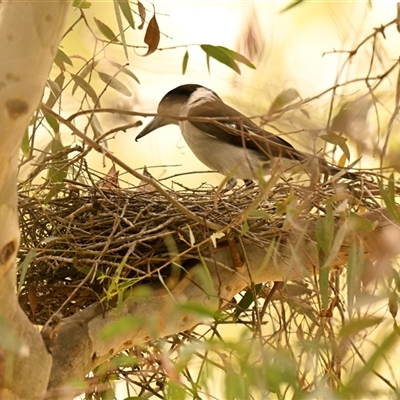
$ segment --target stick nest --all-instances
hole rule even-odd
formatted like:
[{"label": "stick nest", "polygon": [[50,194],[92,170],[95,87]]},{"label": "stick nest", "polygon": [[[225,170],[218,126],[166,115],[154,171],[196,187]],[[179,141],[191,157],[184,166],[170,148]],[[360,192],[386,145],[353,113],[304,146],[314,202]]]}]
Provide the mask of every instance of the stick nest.
[{"label": "stick nest", "polygon": [[[226,235],[240,236],[242,240],[261,247],[268,246],[272,238],[284,234],[284,226],[288,213],[293,218],[315,218],[322,213],[326,198],[339,202],[346,198],[352,210],[377,208],[377,202],[365,193],[363,181],[345,181],[334,184],[324,183],[313,191],[299,184],[281,183],[261,194],[261,189],[256,185],[251,187],[241,186],[223,194],[214,187],[203,186],[195,190],[184,189],[176,191],[163,189],[187,210],[199,217],[202,222],[194,221],[189,214],[179,210],[163,195],[156,191],[148,183],[123,189],[107,181],[107,177],[100,180],[86,169],[77,180],[65,181],[62,185],[48,181],[43,185],[24,184],[19,191],[19,206],[21,234],[21,244],[19,252],[19,297],[21,306],[34,323],[44,324],[52,314],[60,310],[64,316],[72,315],[96,301],[112,298],[120,292],[140,282],[167,285],[171,275],[178,275],[198,261],[200,254],[205,257],[211,255],[215,246],[223,246]],[[205,221],[210,221],[224,227],[221,232],[207,228]],[[82,184],[82,176],[86,177],[90,185]],[[45,201],[50,193],[55,194],[50,201]]]}]

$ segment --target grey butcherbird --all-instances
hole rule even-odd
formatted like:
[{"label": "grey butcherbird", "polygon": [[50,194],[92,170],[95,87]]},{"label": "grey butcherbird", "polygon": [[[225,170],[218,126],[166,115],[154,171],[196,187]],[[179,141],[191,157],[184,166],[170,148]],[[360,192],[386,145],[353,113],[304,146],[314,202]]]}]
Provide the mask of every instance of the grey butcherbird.
[{"label": "grey butcherbird", "polygon": [[[285,140],[259,127],[251,120],[233,108],[224,103],[216,93],[209,89],[196,84],[186,84],[173,89],[165,95],[159,104],[157,112],[161,115],[156,117],[136,136],[136,141],[153,131],[163,126],[170,124],[178,125],[187,144],[200,161],[213,170],[217,171],[226,176],[231,176],[245,180],[255,180],[258,171],[261,167],[264,174],[300,173],[317,167],[322,174],[334,175],[342,171],[340,175],[353,180],[355,175],[340,168],[329,164],[321,158],[305,154],[297,150]],[[180,120],[174,119],[174,116],[188,119]]]}]

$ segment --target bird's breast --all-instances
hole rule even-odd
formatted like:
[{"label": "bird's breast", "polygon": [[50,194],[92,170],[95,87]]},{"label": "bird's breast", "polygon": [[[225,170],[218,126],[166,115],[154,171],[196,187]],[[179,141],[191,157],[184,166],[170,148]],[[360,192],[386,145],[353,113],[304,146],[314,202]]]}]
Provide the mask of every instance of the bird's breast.
[{"label": "bird's breast", "polygon": [[187,121],[181,121],[179,125],[185,141],[197,158],[210,169],[218,171],[224,175],[228,175],[232,174],[236,177],[242,179],[254,179],[257,171],[260,167],[265,166],[266,159],[262,153],[250,149],[246,149],[240,146],[233,145],[208,134],[200,130]]}]

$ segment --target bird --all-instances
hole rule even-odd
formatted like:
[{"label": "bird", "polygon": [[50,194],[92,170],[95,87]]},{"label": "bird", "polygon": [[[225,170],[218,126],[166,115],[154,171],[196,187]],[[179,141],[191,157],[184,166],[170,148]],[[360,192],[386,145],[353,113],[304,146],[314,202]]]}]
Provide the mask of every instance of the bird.
[{"label": "bird", "polygon": [[277,174],[311,172],[317,168],[322,173],[326,175],[339,175],[349,179],[354,179],[355,175],[345,169],[328,163],[323,158],[310,155],[296,149],[288,142],[279,136],[267,131],[260,127],[250,119],[232,107],[228,105],[212,90],[197,84],[186,84],[177,87],[168,92],[159,103],[156,116],[142,130],[136,137],[136,142],[153,131],[170,124],[179,125],[183,138],[196,157],[209,168],[230,178],[228,183],[232,188],[236,183],[237,179],[241,179],[246,182],[258,180],[260,170],[264,176]]}]

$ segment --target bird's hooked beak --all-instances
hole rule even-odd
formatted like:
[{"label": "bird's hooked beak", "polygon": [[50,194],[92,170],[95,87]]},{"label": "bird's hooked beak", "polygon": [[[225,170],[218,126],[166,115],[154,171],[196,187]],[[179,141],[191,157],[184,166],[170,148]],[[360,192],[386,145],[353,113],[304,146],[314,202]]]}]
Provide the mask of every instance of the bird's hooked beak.
[{"label": "bird's hooked beak", "polygon": [[171,123],[167,119],[156,116],[147,126],[146,124],[145,128],[136,136],[135,141],[145,136],[153,131],[166,125],[170,124]]}]

